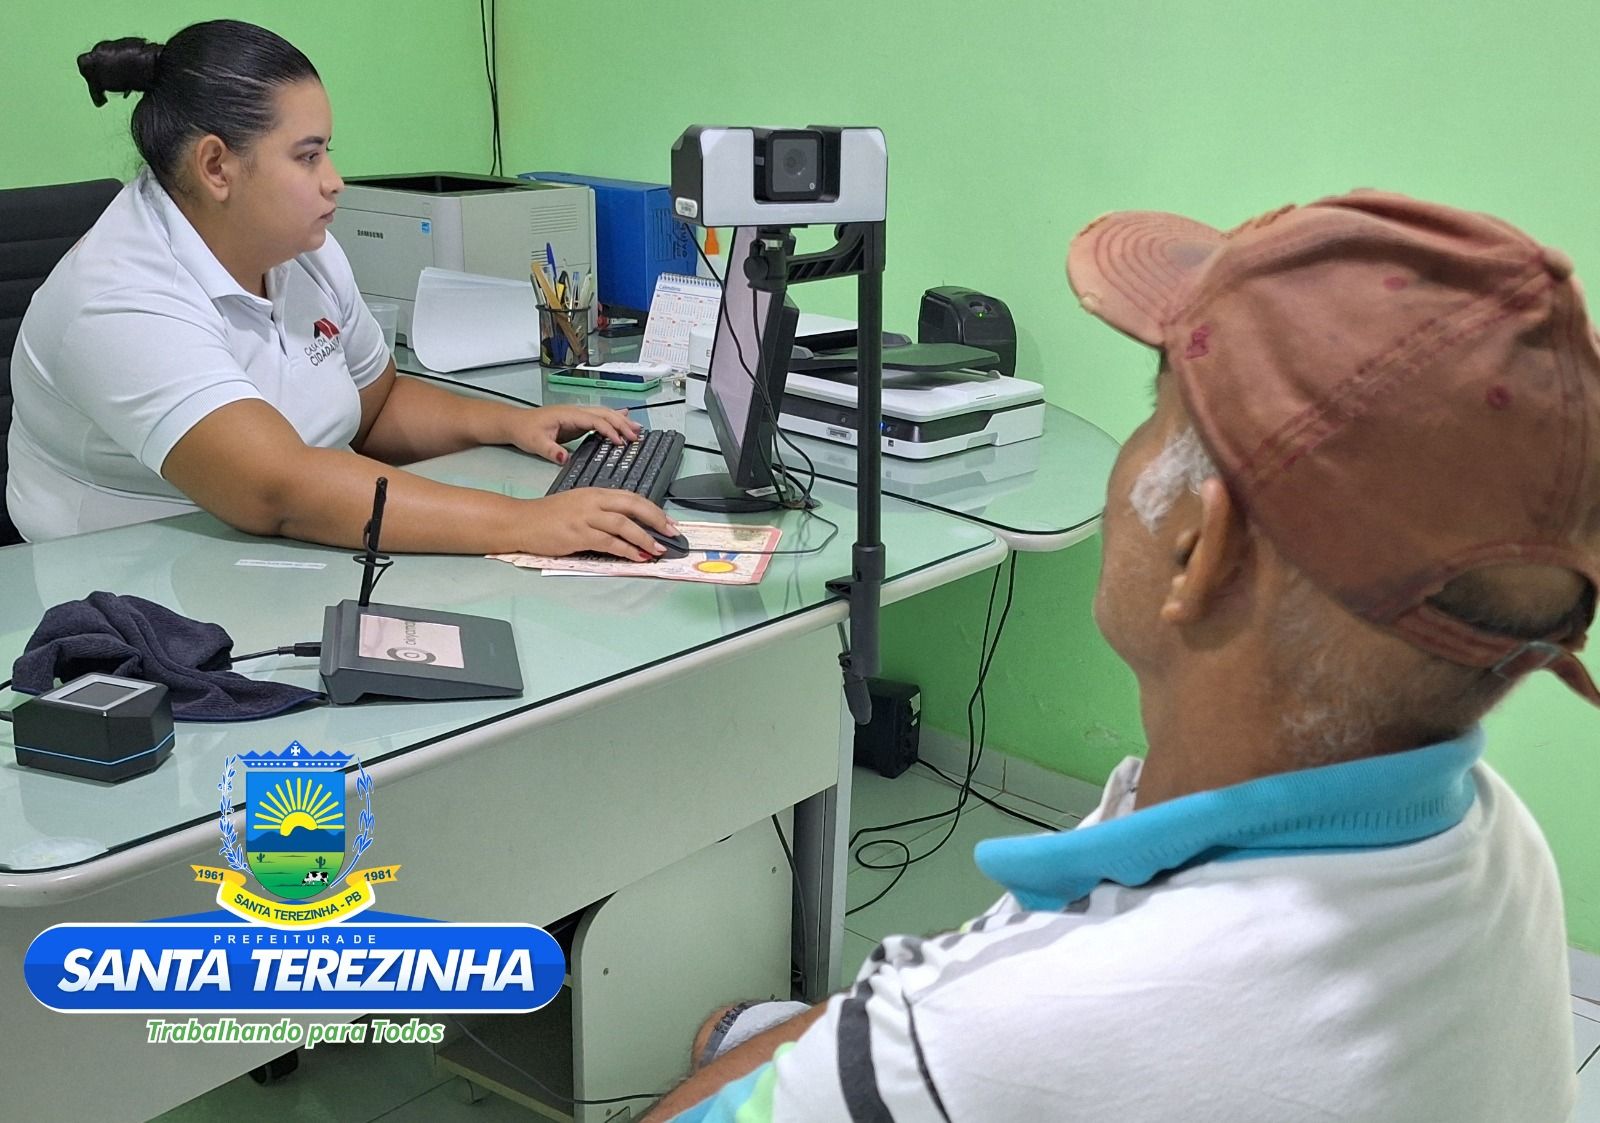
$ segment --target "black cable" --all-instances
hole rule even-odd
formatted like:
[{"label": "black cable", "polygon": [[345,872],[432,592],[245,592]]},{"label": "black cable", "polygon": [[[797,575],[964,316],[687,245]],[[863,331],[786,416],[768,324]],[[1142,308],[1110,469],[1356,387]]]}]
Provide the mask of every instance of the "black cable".
[{"label": "black cable", "polygon": [[490,101],[492,135],[491,140],[492,153],[490,175],[503,175],[503,165],[497,78],[497,39],[494,28],[496,11],[494,0],[480,0],[480,26],[483,43],[485,73]]},{"label": "black cable", "polygon": [[[980,646],[979,680],[968,706],[969,752],[965,779],[960,786],[964,793],[970,785],[970,778],[974,774],[976,765],[973,753],[974,740],[972,721],[972,701],[981,691],[984,668],[985,653],[989,643],[990,626],[992,621],[994,600],[998,589],[1000,571],[997,565],[992,579],[986,611],[985,630]],[[880,833],[906,826],[940,820],[953,813],[951,809],[892,823],[859,828],[851,835],[850,846],[854,846],[863,834]]]},{"label": "black cable", "polygon": [[[13,721],[13,717],[9,710],[0,711],[0,719],[9,722]],[[9,678],[0,683],[0,690],[4,690],[10,686],[13,680]]]},{"label": "black cable", "polygon": [[[1052,831],[1060,831],[1060,825],[1036,818],[1016,809],[1004,805],[986,795],[975,787],[971,791],[971,795],[1006,815],[1035,826]],[[932,771],[952,786],[959,787],[960,781],[929,762],[918,759],[916,763]]]},{"label": "black cable", "polygon": [[[809,519],[818,519],[831,527],[830,533],[818,547],[803,550],[741,551],[747,553],[777,555],[786,554],[805,555],[819,553],[829,545],[839,532],[839,525],[815,513],[812,492],[817,476],[816,467],[805,451],[793,442],[779,424],[776,409],[764,381],[750,367],[728,312],[725,297],[726,284],[723,280],[724,298],[719,301],[719,317],[726,326],[741,367],[757,392],[774,437],[789,445],[806,463],[807,479],[803,484],[782,461],[775,442],[767,454],[782,507],[802,510],[805,517],[799,530],[803,530]],[[764,369],[765,358],[760,345],[762,335],[754,301],[752,301],[751,316],[757,342],[757,370]],[[717,272],[697,239],[691,239],[701,260],[714,276]],[[797,500],[788,498],[780,479],[800,488],[800,496]],[[731,250],[730,261],[725,273],[732,271]]]},{"label": "black cable", "polygon": [[321,652],[321,642],[305,642],[292,645],[241,655],[230,657],[230,666],[241,662],[274,655],[293,655],[307,657],[319,656]]},{"label": "black cable", "polygon": [[665,1091],[645,1093],[598,1099],[579,1099],[557,1092],[525,1069],[515,1064],[485,1043],[459,1018],[452,1018],[458,1028],[482,1050],[535,1085],[547,1096],[562,1103],[577,1105],[607,1105],[643,1099],[659,1099],[667,1095]]},{"label": "black cable", "polygon": [[[985,629],[981,643],[978,678],[968,704],[968,763],[955,805],[948,810],[895,823],[861,828],[852,834],[850,844],[853,848],[862,834],[874,834],[923,822],[952,818],[945,834],[937,843],[921,854],[913,855],[908,845],[897,839],[873,839],[854,849],[852,855],[857,864],[869,869],[898,871],[890,884],[868,901],[846,911],[846,916],[859,912],[880,900],[897,884],[909,867],[936,854],[953,836],[970,795],[976,794],[986,802],[992,802],[973,789],[973,780],[986,746],[987,720],[984,686],[1012,607],[1018,554],[1012,552],[1008,572],[1006,596],[991,643],[990,630],[1000,573],[996,567],[986,608]],[[878,843],[899,846],[904,852],[904,858],[894,863],[876,863],[863,858],[863,852]],[[974,720],[975,707],[980,716]]]},{"label": "black cable", "polygon": [[[800,484],[782,462],[774,447],[770,458],[774,469],[802,488],[802,501],[808,509],[811,503],[811,493],[817,474],[814,464],[804,450],[797,445],[779,425],[777,411],[764,383],[751,368],[745,358],[724,300],[719,302],[719,316],[727,327],[741,366],[757,392],[774,434],[798,454],[806,462],[808,477],[806,484]],[[755,304],[753,300],[751,314],[758,346],[757,353],[758,367],[763,359],[759,345],[762,334],[756,316]],[[717,272],[697,239],[691,239],[701,260],[712,274]],[[732,272],[731,250],[730,261],[725,273]],[[724,278],[722,285],[725,292],[727,283]]]},{"label": "black cable", "polygon": [[490,0],[490,37],[492,66],[494,78],[494,97],[492,107],[496,174],[505,175],[500,103],[498,97],[498,69],[497,0]]},{"label": "black cable", "polygon": [[907,844],[897,839],[879,839],[868,843],[855,852],[856,860],[867,868],[880,869],[897,868],[893,866],[879,866],[866,864],[860,857],[860,852],[868,846],[882,844],[899,846],[905,853],[907,860],[898,864],[898,871],[887,887],[866,902],[846,911],[846,916],[859,912],[878,902],[891,891],[909,868],[911,852]]},{"label": "black cable", "polygon": [[[772,556],[793,555],[798,556],[819,554],[830,544],[840,531],[838,524],[812,511],[806,510],[806,519],[796,531],[796,536],[803,531],[808,522],[813,519],[823,523],[831,528],[825,539],[818,546],[799,549],[755,550],[741,549],[736,553],[763,556]],[[669,495],[663,500],[663,506],[674,501],[673,497]]]},{"label": "black cable", "polygon": [[[1018,556],[1014,551],[1010,559],[1005,600],[995,631],[994,641],[980,668],[978,683],[973,695],[969,700],[969,746],[972,736],[970,715],[975,701],[980,709],[980,723],[976,738],[976,754],[972,761],[968,775],[968,791],[971,792],[970,779],[979,766],[986,747],[987,721],[987,701],[983,687],[985,682],[1013,603]],[[992,582],[990,606],[994,593],[994,586]]]},{"label": "black cable", "polygon": [[777,815],[772,815],[770,819],[779,841],[791,873],[792,894],[799,914],[800,924],[800,959],[802,964],[807,963],[807,949],[809,932],[808,919],[801,881],[796,862]]}]

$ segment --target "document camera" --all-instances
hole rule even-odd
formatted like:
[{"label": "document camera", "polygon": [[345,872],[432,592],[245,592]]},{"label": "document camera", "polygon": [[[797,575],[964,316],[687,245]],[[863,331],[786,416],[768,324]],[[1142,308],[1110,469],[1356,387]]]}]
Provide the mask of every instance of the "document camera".
[{"label": "document camera", "polygon": [[881,129],[871,127],[810,126],[804,129],[692,126],[674,144],[671,156],[671,196],[676,217],[703,226],[791,226],[884,221],[887,201],[887,154]]}]

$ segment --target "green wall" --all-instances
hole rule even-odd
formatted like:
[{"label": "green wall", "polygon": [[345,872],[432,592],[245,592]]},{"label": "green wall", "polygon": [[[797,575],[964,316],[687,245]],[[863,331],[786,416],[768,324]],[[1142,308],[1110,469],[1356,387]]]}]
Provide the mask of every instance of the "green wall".
[{"label": "green wall", "polygon": [[[885,129],[891,156],[886,327],[912,329],[921,290],[942,283],[965,283],[1005,298],[1019,323],[1019,372],[1045,382],[1050,400],[1123,437],[1146,413],[1151,354],[1078,311],[1065,285],[1062,264],[1069,236],[1094,215],[1117,208],[1171,209],[1226,227],[1276,205],[1373,185],[1494,212],[1569,252],[1600,279],[1596,136],[1600,134],[1600,6],[1576,0],[1563,3],[1239,0],[1234,2],[1025,0],[978,5],[937,0],[811,0],[802,4],[714,0],[692,6],[502,4],[500,48],[509,169],[545,167],[664,180],[671,142],[687,124],[873,123]],[[1021,558],[1016,605],[988,686],[991,744],[1094,782],[1143,741],[1131,678],[1098,639],[1087,608],[1098,566],[1097,539],[1060,554]],[[1525,797],[1553,844],[1563,875],[1573,942],[1600,950],[1600,853],[1590,826],[1600,791],[1600,716],[1552,681],[1532,681],[1490,720],[1491,759]],[[885,673],[922,683],[928,724],[963,730],[989,582],[984,575],[887,611]],[[803,306],[848,315],[851,295],[844,287]],[[657,90],[641,78],[664,70],[676,78]]]},{"label": "green wall", "polygon": [[334,107],[334,150],[338,168],[347,175],[447,167],[488,170],[489,146],[477,4],[471,0],[342,0],[337,4],[259,0],[153,0],[140,4],[100,0],[0,0],[0,38],[5,57],[0,83],[0,188],[101,177],[130,179],[139,165],[126,125],[134,100],[114,97],[101,109],[93,107],[74,60],[98,40],[134,35],[160,42],[191,22],[233,17],[270,27],[303,50],[322,75]]},{"label": "green wall", "polygon": [[[892,157],[886,326],[911,329],[923,288],[957,282],[1001,295],[1020,323],[1020,372],[1045,382],[1050,399],[1123,437],[1143,415],[1152,356],[1075,309],[1061,266],[1069,236],[1094,215],[1120,207],[1173,209],[1225,227],[1275,206],[1361,186],[1381,186],[1494,212],[1571,252],[1590,277],[1600,277],[1600,232],[1592,186],[1600,169],[1600,71],[1593,66],[1600,7],[1580,0],[1538,3],[1245,0],[1016,0],[979,5],[938,0],[707,0],[697,5],[499,0],[499,57],[507,171],[550,168],[664,180],[671,142],[687,124],[873,123],[885,129]],[[139,32],[157,38],[193,19],[222,14],[265,22],[303,47],[322,71],[335,101],[337,159],[348,174],[438,167],[483,171],[488,159],[477,6],[469,0],[273,4],[154,0],[138,10],[101,0],[54,6],[17,0],[0,6],[0,38],[10,49],[0,80],[0,187],[130,171],[123,110],[91,110],[71,58],[96,38]],[[1022,558],[1013,615],[989,681],[991,744],[1094,782],[1142,742],[1132,681],[1095,634],[1088,608],[1099,560],[1093,540],[1060,554]],[[1491,759],[1524,796],[1552,842],[1564,878],[1573,943],[1600,951],[1600,850],[1590,836],[1591,807],[1600,795],[1600,716],[1539,676],[1491,719]],[[929,724],[963,729],[988,583],[986,575],[887,610],[885,673],[922,683]],[[849,285],[828,283],[802,293],[808,309],[850,314]]]}]

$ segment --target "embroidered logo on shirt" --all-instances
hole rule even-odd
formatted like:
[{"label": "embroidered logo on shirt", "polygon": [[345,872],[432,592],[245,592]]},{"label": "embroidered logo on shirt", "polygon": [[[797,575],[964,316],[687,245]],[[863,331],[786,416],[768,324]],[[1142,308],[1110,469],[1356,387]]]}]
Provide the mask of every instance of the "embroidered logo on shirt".
[{"label": "embroidered logo on shirt", "polygon": [[342,346],[339,340],[339,327],[328,318],[319,318],[314,322],[313,329],[314,343],[303,350],[313,366],[317,366]]}]

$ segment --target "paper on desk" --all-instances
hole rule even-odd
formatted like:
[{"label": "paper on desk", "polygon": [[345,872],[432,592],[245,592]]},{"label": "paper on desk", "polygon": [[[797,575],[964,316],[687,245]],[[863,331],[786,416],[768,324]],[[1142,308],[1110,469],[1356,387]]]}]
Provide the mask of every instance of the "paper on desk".
[{"label": "paper on desk", "polygon": [[524,554],[489,555],[522,568],[539,569],[547,574],[640,577],[730,585],[747,585],[759,582],[771,560],[771,553],[782,535],[778,527],[685,522],[677,522],[693,551],[681,559],[664,559],[653,562],[629,562],[604,554],[589,553],[559,558]]},{"label": "paper on desk", "polygon": [[450,372],[467,368],[534,359],[538,356],[538,317],[530,283],[428,267],[422,270],[418,283],[409,338],[410,347],[422,364],[433,371]]},{"label": "paper on desk", "polygon": [[803,341],[807,336],[821,335],[847,331],[856,331],[857,321],[826,315],[801,311],[799,315],[795,335],[797,341]]}]

